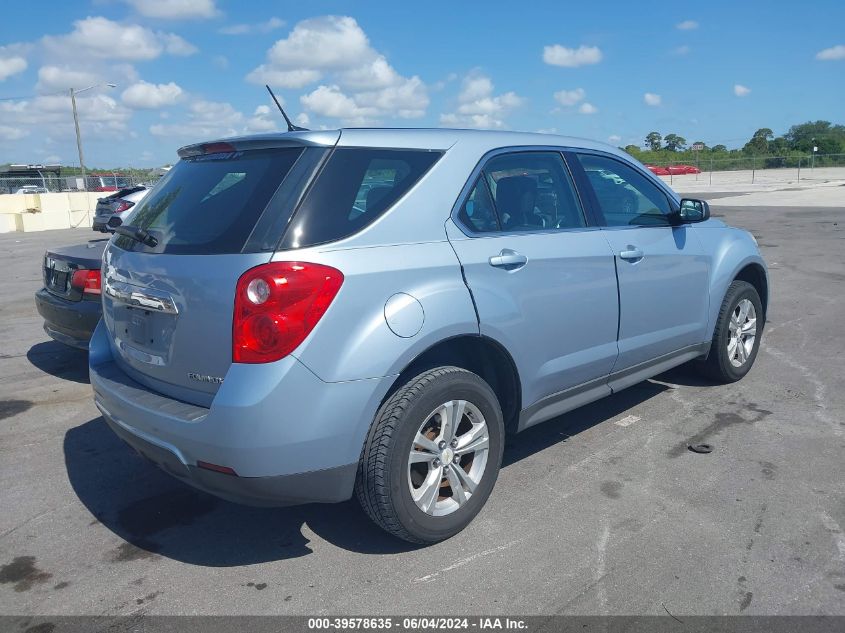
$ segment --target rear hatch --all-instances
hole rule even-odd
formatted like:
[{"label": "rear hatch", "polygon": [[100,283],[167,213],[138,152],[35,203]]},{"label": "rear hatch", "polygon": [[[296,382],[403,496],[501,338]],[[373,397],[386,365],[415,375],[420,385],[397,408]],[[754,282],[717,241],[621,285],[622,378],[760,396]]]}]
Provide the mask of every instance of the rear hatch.
[{"label": "rear hatch", "polygon": [[232,363],[232,325],[235,290],[238,279],[246,270],[269,261],[296,202],[328,149],[289,142],[287,146],[251,148],[250,144],[215,143],[180,151],[184,159],[171,169],[147,196],[137,204],[130,219],[133,227],[142,228],[159,241],[154,248],[120,235],[114,235],[104,255],[103,282],[104,322],[110,333],[114,358],[132,379],[173,398],[208,407]]}]

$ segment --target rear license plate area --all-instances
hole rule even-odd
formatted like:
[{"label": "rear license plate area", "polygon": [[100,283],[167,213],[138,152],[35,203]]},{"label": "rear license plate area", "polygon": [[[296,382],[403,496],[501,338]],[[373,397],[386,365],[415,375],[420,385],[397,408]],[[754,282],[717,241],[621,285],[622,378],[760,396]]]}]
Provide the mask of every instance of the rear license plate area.
[{"label": "rear license plate area", "polygon": [[145,346],[155,343],[151,335],[151,330],[149,316],[149,311],[127,308],[126,334],[131,342]]}]

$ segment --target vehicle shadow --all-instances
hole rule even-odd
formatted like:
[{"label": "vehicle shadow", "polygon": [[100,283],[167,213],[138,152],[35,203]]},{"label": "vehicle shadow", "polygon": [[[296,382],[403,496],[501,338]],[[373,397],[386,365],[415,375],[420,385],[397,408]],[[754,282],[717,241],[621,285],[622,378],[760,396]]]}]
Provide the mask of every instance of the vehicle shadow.
[{"label": "vehicle shadow", "polygon": [[717,383],[712,380],[705,377],[693,367],[690,363],[686,363],[665,372],[653,378],[653,380],[679,385],[687,386],[702,387],[715,386]]},{"label": "vehicle shadow", "polygon": [[41,370],[56,377],[79,383],[89,384],[88,352],[84,350],[73,348],[53,340],[50,340],[33,345],[26,354],[27,358],[32,365]]},{"label": "vehicle shadow", "polygon": [[[126,542],[106,554],[113,563],[162,556],[190,564],[213,567],[237,566],[301,557],[312,553],[307,534],[311,531],[335,546],[358,553],[383,554],[410,551],[417,547],[388,535],[372,524],[354,500],[332,505],[315,504],[285,508],[254,508],[227,502],[197,490],[164,473],[136,453],[112,433],[102,418],[96,418],[65,432],[64,453],[69,480],[76,494],[96,520]],[[504,468],[622,413],[666,390],[667,386],[646,382],[511,437],[505,451]]]}]

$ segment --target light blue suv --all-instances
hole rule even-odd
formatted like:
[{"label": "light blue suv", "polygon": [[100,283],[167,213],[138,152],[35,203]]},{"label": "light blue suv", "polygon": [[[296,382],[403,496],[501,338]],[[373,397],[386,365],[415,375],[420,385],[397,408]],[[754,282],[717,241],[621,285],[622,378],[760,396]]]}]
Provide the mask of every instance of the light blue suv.
[{"label": "light blue suv", "polygon": [[683,200],[630,156],[604,144],[551,135],[456,130],[347,129],[254,136],[188,146],[178,151],[182,159],[153,189],[109,243],[103,258],[103,317],[90,343],[90,372],[96,403],[112,430],[142,454],[188,484],[232,501],[266,505],[343,501],[355,494],[375,523],[400,538],[425,544],[448,538],[464,528],[483,507],[496,481],[507,433],[522,430],[691,360],[717,381],[737,381],[749,371],[758,352],[769,292],[766,267],[752,235],[711,218],[706,201]]}]

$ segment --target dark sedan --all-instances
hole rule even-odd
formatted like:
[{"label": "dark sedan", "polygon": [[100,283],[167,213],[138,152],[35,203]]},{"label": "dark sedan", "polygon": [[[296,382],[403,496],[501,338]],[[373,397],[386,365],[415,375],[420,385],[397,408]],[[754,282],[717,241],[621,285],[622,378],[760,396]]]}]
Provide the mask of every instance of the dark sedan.
[{"label": "dark sedan", "polygon": [[45,320],[44,327],[47,334],[57,341],[78,348],[87,349],[90,338],[101,316],[101,277],[100,272],[102,253],[109,239],[99,239],[83,244],[52,249],[45,253],[43,268],[44,287],[35,294],[37,310]]}]

